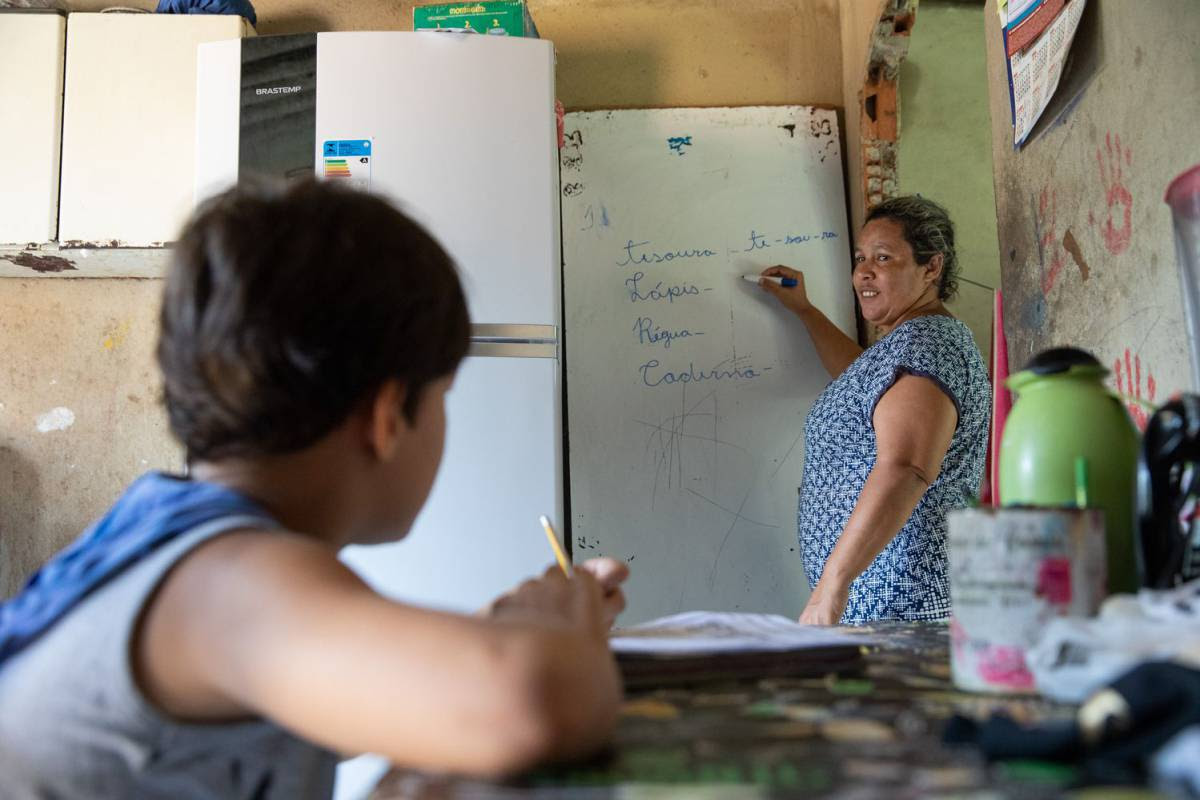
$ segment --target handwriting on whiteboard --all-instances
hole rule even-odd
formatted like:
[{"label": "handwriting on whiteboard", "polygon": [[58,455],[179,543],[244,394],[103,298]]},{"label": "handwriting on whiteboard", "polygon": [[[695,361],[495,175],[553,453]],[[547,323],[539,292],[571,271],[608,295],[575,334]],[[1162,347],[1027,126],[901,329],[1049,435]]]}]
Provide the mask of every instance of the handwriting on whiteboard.
[{"label": "handwriting on whiteboard", "polygon": [[706,287],[702,289],[691,283],[686,283],[665,285],[662,281],[656,282],[652,287],[648,288],[641,282],[645,277],[645,272],[638,271],[624,282],[629,294],[630,303],[665,300],[669,303],[673,303],[675,299],[693,295],[699,295],[703,291],[712,291],[711,287]]},{"label": "handwriting on whiteboard", "polygon": [[[630,238],[623,247],[614,265],[621,267],[637,264],[655,264],[694,259],[706,259],[719,256],[720,252],[708,246],[656,246],[652,240],[636,242]],[[724,248],[726,256],[737,252],[748,252],[770,248],[772,243],[787,246],[839,238],[837,233],[832,231],[820,231],[808,234],[790,233],[774,238],[752,229],[744,247]],[[592,214],[590,205],[585,213]]]},{"label": "handwriting on whiteboard", "polygon": [[665,349],[669,349],[673,341],[677,339],[703,335],[704,331],[693,331],[685,328],[673,330],[665,329],[655,324],[651,317],[639,317],[632,328],[637,335],[639,344],[648,344],[652,345],[661,344]]},{"label": "handwriting on whiteboard", "polygon": [[756,368],[747,355],[738,358],[722,360],[708,369],[697,369],[694,362],[689,362],[687,369],[674,371],[662,369],[660,362],[656,359],[649,360],[638,368],[643,384],[649,387],[669,386],[678,383],[699,383],[734,379],[751,380],[760,377],[772,367]]}]

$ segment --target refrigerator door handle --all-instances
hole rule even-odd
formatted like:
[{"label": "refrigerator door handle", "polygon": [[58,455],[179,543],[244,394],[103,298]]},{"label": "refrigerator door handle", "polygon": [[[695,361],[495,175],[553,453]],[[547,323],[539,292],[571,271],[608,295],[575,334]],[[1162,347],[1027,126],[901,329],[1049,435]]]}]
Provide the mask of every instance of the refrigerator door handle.
[{"label": "refrigerator door handle", "polygon": [[558,338],[557,326],[551,325],[523,324],[472,324],[470,337],[472,341],[509,342],[556,342]]},{"label": "refrigerator door handle", "polygon": [[467,355],[481,357],[511,357],[546,358],[553,359],[557,358],[557,344],[553,341],[545,342],[484,341],[476,339],[471,339]]},{"label": "refrigerator door handle", "polygon": [[499,357],[558,358],[557,336],[557,327],[552,325],[518,324],[473,324],[471,328],[471,338],[468,356]]}]

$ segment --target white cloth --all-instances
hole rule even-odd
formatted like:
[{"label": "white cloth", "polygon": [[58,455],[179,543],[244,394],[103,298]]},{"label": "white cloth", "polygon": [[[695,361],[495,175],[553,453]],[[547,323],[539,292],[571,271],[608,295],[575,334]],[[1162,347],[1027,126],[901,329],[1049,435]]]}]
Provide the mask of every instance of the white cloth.
[{"label": "white cloth", "polygon": [[1064,702],[1081,702],[1095,691],[1107,685],[1141,662],[1153,660],[1170,660],[1200,668],[1200,579],[1170,590],[1141,590],[1138,595],[1116,595],[1108,599],[1095,619],[1059,618],[1049,623],[1039,641],[1025,653],[1027,665],[1034,676],[1038,690],[1047,697]]},{"label": "white cloth", "polygon": [[1178,788],[1195,795],[1200,795],[1200,725],[1185,728],[1177,734],[1155,754],[1151,762],[1151,770],[1155,785],[1160,785],[1165,789],[1172,791]]}]

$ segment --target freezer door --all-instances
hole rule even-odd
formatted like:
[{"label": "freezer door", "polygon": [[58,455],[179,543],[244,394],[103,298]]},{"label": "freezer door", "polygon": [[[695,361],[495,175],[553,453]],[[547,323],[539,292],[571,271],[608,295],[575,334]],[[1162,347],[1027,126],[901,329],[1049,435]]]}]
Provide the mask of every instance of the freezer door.
[{"label": "freezer door", "polygon": [[58,13],[6,11],[0,14],[0,115],[0,205],[0,243],[38,243],[56,239],[66,16]]},{"label": "freezer door", "polygon": [[316,168],[318,177],[349,182],[388,196],[432,232],[456,261],[463,278],[473,322],[557,324],[559,319],[559,224],[553,45],[543,40],[422,32],[333,32],[317,35]]},{"label": "freezer door", "polygon": [[254,32],[242,17],[227,15],[194,15],[70,13],[67,32],[58,237],[61,241],[102,242],[102,246],[145,247],[175,240],[193,208],[196,127],[197,47],[200,43],[241,38]]},{"label": "freezer door", "polygon": [[342,558],[379,592],[402,601],[472,613],[528,577],[539,573],[555,561],[537,519],[545,513],[562,532],[561,421],[558,361],[551,357],[466,357],[447,396],[447,439],[442,463],[430,497],[406,540],[397,543],[344,549]]}]

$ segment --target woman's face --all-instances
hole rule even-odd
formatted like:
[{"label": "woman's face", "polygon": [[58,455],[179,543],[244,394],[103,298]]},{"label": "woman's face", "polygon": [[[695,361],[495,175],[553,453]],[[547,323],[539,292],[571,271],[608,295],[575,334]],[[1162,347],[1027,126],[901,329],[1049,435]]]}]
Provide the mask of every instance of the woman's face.
[{"label": "woman's face", "polygon": [[888,332],[912,310],[937,298],[937,285],[941,275],[942,255],[936,255],[925,265],[917,265],[911,246],[904,237],[901,224],[888,218],[880,218],[869,222],[862,228],[857,238],[854,256],[853,283],[864,319]]}]

